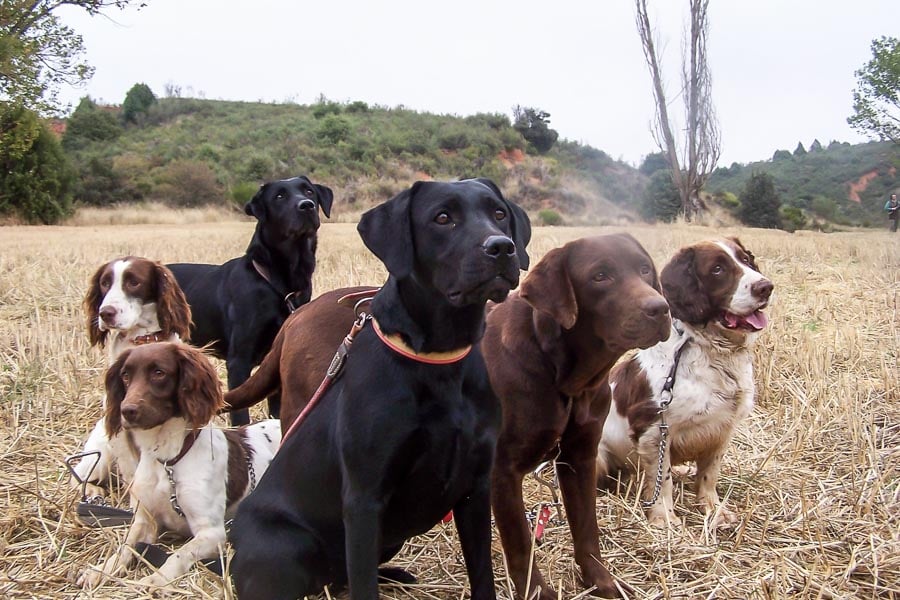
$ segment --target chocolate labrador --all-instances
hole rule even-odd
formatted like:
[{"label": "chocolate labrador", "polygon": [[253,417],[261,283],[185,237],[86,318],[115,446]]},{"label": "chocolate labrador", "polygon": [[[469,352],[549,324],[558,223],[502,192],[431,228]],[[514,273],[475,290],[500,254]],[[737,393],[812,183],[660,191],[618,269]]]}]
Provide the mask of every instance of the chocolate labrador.
[{"label": "chocolate labrador", "polygon": [[620,356],[629,349],[649,347],[668,337],[670,324],[667,304],[661,294],[653,261],[640,244],[628,234],[614,234],[576,240],[547,253],[523,281],[520,291],[492,310],[487,317],[487,330],[482,343],[492,386],[502,403],[502,421],[492,478],[492,505],[511,576],[519,596],[531,598],[537,589],[541,600],[558,598],[531,561],[532,534],[524,513],[522,486],[524,476],[544,461],[556,459],[557,471],[574,546],[574,557],[586,585],[596,587],[593,593],[611,598],[619,595],[611,575],[601,562],[596,514],[596,450],[611,401],[606,375]]},{"label": "chocolate labrador", "polygon": [[[342,372],[301,425],[289,434],[254,493],[242,503],[230,532],[235,551],[231,567],[239,598],[292,599],[317,592],[329,583],[348,583],[352,600],[377,599],[378,565],[393,557],[408,538],[426,531],[453,509],[473,599],[495,599],[490,546],[490,472],[500,420],[500,406],[493,398],[478,341],[483,336],[486,301],[501,302],[518,283],[520,269],[529,265],[525,247],[531,236],[526,214],[504,198],[492,181],[480,179],[449,183],[421,182],[363,215],[357,229],[367,247],[386,265],[389,277],[370,305],[373,318],[355,337]],[[317,300],[295,315],[293,322],[328,330],[327,324],[309,319]],[[302,405],[309,399],[284,395],[285,403]],[[305,370],[308,366],[298,359],[288,369]]]},{"label": "chocolate labrador", "polygon": [[[319,209],[328,218],[333,204],[333,191],[328,187],[313,183],[305,176],[264,183],[243,210],[257,219],[256,229],[245,254],[220,265],[184,263],[167,265],[184,291],[192,312],[191,340],[197,347],[209,344],[214,355],[226,361],[229,389],[237,387],[249,377],[252,369],[266,355],[282,323],[293,310],[310,300],[319,226]],[[249,411],[232,412],[231,421],[233,425],[249,424]],[[277,393],[270,399],[269,410],[273,417],[280,413]]]}]

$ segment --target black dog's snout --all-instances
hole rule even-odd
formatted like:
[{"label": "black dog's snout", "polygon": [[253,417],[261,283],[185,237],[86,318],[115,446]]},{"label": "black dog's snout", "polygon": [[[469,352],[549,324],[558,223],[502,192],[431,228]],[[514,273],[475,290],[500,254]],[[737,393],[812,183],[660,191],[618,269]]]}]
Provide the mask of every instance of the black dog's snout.
[{"label": "black dog's snout", "polygon": [[751,293],[756,297],[762,300],[768,300],[774,288],[774,284],[767,279],[763,279],[756,282],[751,285]]},{"label": "black dog's snout", "polygon": [[298,206],[298,210],[305,211],[314,210],[316,206],[314,202],[309,199],[305,199],[300,202]]},{"label": "black dog's snout", "polygon": [[489,236],[483,244],[484,252],[489,256],[493,257],[508,256],[516,255],[516,248],[514,242],[509,238],[505,236]]}]

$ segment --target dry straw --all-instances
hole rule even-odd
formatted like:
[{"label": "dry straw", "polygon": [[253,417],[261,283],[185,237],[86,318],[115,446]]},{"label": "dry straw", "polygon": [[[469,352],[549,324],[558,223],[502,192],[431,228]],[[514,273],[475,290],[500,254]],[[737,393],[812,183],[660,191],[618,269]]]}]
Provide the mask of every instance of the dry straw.
[{"label": "dry straw", "polygon": [[[757,408],[740,429],[727,455],[718,491],[742,517],[733,529],[712,531],[691,504],[694,497],[689,477],[677,478],[676,508],[685,525],[674,532],[648,528],[632,483],[624,480],[620,494],[600,493],[597,504],[602,546],[610,569],[622,582],[628,598],[900,598],[900,399],[897,392],[900,237],[881,232],[822,234],[675,226],[629,228],[660,265],[683,243],[724,234],[739,234],[777,286],[770,322],[756,349]],[[90,595],[73,584],[81,570],[109,555],[124,536],[124,529],[98,530],[80,526],[72,516],[77,494],[70,490],[61,459],[75,450],[100,414],[104,353],[88,347],[80,304],[89,275],[105,260],[130,253],[165,261],[221,262],[242,253],[253,228],[247,221],[198,224],[4,228],[0,237],[0,558],[0,598],[149,598],[133,584],[139,573],[112,580]],[[418,575],[418,586],[381,588],[384,598],[453,599],[467,596],[465,571],[453,526],[439,526],[409,542],[396,562]],[[365,251],[351,224],[322,226],[315,283],[317,293],[343,285],[381,282],[383,267]],[[572,560],[571,543],[564,523],[553,523],[536,553],[539,566],[565,598],[584,598]],[[232,598],[232,590],[222,579],[198,568],[168,588],[172,597]],[[530,249],[535,261],[551,248],[578,236],[608,232],[614,229],[538,228]],[[492,545],[499,598],[512,598],[496,534]],[[547,490],[528,480],[526,493],[532,505],[551,500]],[[328,591],[322,598],[346,598],[346,592]]]}]

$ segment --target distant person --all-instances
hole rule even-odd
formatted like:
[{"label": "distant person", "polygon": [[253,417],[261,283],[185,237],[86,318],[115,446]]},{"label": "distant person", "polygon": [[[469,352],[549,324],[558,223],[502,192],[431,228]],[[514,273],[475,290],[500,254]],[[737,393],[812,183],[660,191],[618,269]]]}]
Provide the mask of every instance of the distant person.
[{"label": "distant person", "polygon": [[890,199],[885,203],[884,210],[888,212],[888,218],[891,222],[890,231],[895,232],[898,230],[898,217],[900,217],[900,202],[898,202],[896,193],[892,193]]}]

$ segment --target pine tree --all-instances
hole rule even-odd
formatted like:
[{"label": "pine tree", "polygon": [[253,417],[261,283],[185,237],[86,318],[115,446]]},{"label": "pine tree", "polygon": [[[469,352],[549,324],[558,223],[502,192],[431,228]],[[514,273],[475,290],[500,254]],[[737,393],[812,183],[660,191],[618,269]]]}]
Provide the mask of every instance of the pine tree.
[{"label": "pine tree", "polygon": [[781,202],[775,189],[773,177],[766,173],[753,173],[747,182],[740,196],[741,208],[738,215],[742,222],[748,226],[764,228],[781,228],[781,223],[779,211]]}]

